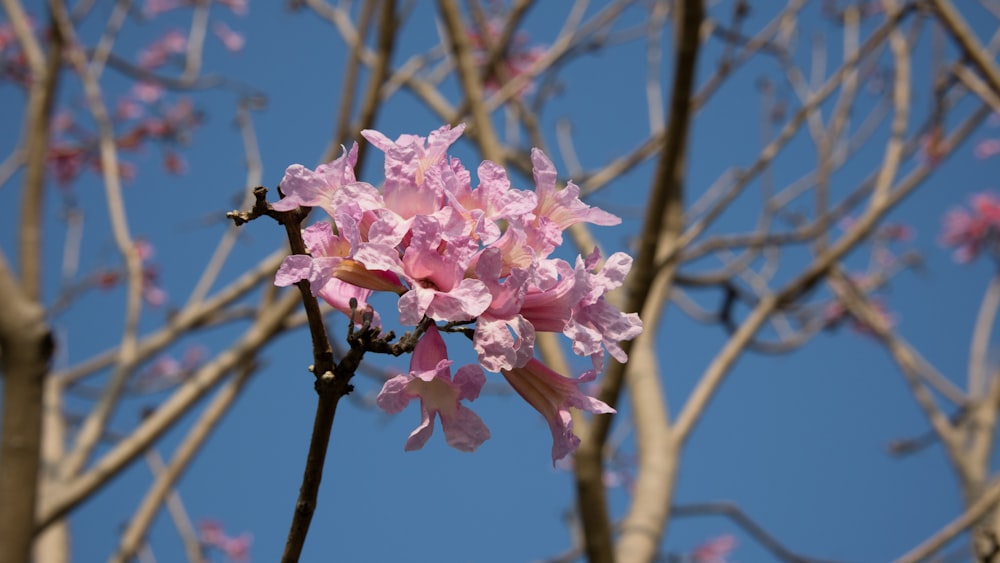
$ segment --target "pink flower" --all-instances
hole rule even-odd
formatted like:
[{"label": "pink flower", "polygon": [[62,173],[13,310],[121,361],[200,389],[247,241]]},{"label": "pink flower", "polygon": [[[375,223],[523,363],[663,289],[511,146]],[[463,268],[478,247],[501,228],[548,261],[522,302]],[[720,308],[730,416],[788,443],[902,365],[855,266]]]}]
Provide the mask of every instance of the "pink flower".
[{"label": "pink flower", "polygon": [[203,520],[199,525],[199,532],[202,543],[209,547],[217,549],[223,553],[228,560],[241,563],[249,561],[249,549],[252,543],[252,536],[247,533],[243,533],[238,536],[232,537],[225,534],[220,523],[212,520]]},{"label": "pink flower", "polygon": [[248,11],[248,5],[247,0],[215,0],[219,3],[227,7],[235,14],[241,16],[245,15]]},{"label": "pink flower", "polygon": [[975,158],[984,159],[989,158],[998,154],[1000,154],[1000,139],[992,138],[990,139],[985,139],[976,144],[974,151]]},{"label": "pink flower", "polygon": [[[292,255],[285,258],[275,276],[275,285],[285,287],[303,280],[309,280],[312,293],[328,302],[332,306],[349,317],[352,313],[349,304],[352,297],[358,301],[358,310],[365,309],[373,289],[393,291],[402,289],[396,277],[386,272],[369,271],[358,262],[350,258],[352,245],[350,240],[352,223],[349,217],[342,217],[340,232],[346,236],[333,235],[330,223],[324,222],[315,223],[303,230],[303,238],[310,255]],[[375,326],[381,325],[376,316]]]},{"label": "pink flower", "polygon": [[164,65],[168,60],[171,55],[179,54],[185,51],[187,43],[187,38],[183,33],[177,30],[171,30],[155,41],[139,53],[138,65],[146,69],[152,69]]},{"label": "pink flower", "polygon": [[182,6],[182,0],[146,0],[143,9],[144,14],[148,17],[154,17],[158,15],[180,7]]},{"label": "pink flower", "polygon": [[321,207],[332,217],[339,215],[349,215],[357,222],[361,222],[363,213],[384,207],[382,197],[372,185],[357,181],[353,170],[357,159],[357,147],[355,143],[349,151],[343,149],[342,155],[329,163],[318,166],[315,171],[298,164],[291,165],[286,170],[280,185],[284,197],[272,205],[274,209],[280,211],[289,211],[299,206],[310,207]]},{"label": "pink flower", "polygon": [[243,35],[233,30],[223,22],[215,22],[213,26],[213,32],[222,42],[226,49],[232,52],[237,52],[241,51],[245,44],[245,39]]},{"label": "pink flower", "polygon": [[440,416],[447,444],[461,451],[472,452],[491,436],[489,430],[476,414],[461,404],[462,400],[474,401],[478,396],[486,380],[481,370],[477,365],[467,365],[460,368],[452,379],[450,367],[453,362],[447,358],[447,352],[444,341],[435,325],[431,325],[421,338],[413,352],[409,373],[396,376],[386,382],[376,400],[379,407],[391,414],[401,412],[409,403],[411,399],[420,398],[422,422],[410,435],[405,445],[405,450],[410,451],[422,448],[432,433],[435,417]]},{"label": "pink flower", "polygon": [[548,219],[563,229],[580,222],[587,222],[598,225],[616,225],[622,222],[620,218],[598,208],[588,206],[579,199],[579,188],[570,181],[562,190],[556,189],[556,171],[554,165],[540,149],[533,148],[531,154],[538,204],[534,212],[539,219]]},{"label": "pink flower", "polygon": [[941,244],[948,246],[955,246],[954,259],[960,263],[968,262],[977,257],[986,244],[996,244],[997,233],[1000,228],[1000,200],[994,194],[985,193],[974,195],[972,199],[971,212],[961,208],[952,209],[944,216],[944,227],[941,237]]},{"label": "pink flower", "polygon": [[943,128],[939,125],[934,127],[920,138],[922,160],[930,166],[935,166],[939,164],[944,157],[951,150],[945,137]]},{"label": "pink flower", "polygon": [[175,175],[184,175],[187,171],[187,164],[183,156],[175,151],[167,149],[163,155],[163,159],[164,169],[169,173]]},{"label": "pink flower", "polygon": [[534,192],[512,189],[506,171],[498,165],[489,161],[482,161],[478,170],[479,185],[474,191],[468,181],[456,182],[455,188],[448,192],[449,203],[457,209],[470,224],[474,225],[474,231],[482,244],[493,244],[502,234],[498,224],[503,221],[519,223],[532,213],[537,205],[537,198]]},{"label": "pink flower", "polygon": [[500,371],[519,395],[524,399],[544,417],[548,423],[553,437],[552,456],[553,463],[571,453],[578,447],[580,440],[573,432],[572,416],[568,410],[572,407],[596,414],[613,413],[617,411],[601,401],[585,394],[579,389],[580,384],[593,380],[596,375],[589,371],[579,378],[573,379],[565,377],[552,370],[533,357],[524,367]]},{"label": "pink flower", "polygon": [[716,537],[708,540],[697,547],[691,553],[691,558],[694,563],[726,563],[728,557],[735,548],[737,543],[735,537],[727,534]]},{"label": "pink flower", "polygon": [[[434,215],[417,215],[408,222],[410,240],[401,257],[395,247],[387,242],[362,244],[354,257],[367,268],[392,272],[408,283],[410,289],[401,296],[398,305],[401,324],[416,325],[425,315],[437,321],[458,321],[474,319],[489,306],[491,299],[489,290],[482,281],[464,275],[478,247],[464,229],[464,222],[449,208]],[[371,230],[381,229],[384,223],[376,223]]]},{"label": "pink flower", "polygon": [[642,322],[636,313],[625,314],[605,301],[604,295],[622,284],[632,264],[632,258],[623,253],[616,253],[609,257],[599,272],[595,270],[601,256],[596,249],[586,260],[578,257],[576,267],[572,269],[563,260],[552,260],[542,265],[552,270],[546,273],[542,268],[539,278],[549,278],[538,287],[529,288],[520,312],[537,330],[562,333],[573,340],[573,349],[576,354],[591,357],[597,370],[603,365],[603,347],[620,362],[628,361],[618,342],[635,338],[642,331]]},{"label": "pink flower", "polygon": [[533,356],[533,346],[535,338],[535,328],[520,312],[528,287],[529,270],[515,269],[501,282],[502,259],[500,251],[494,248],[486,248],[477,262],[476,275],[487,287],[491,294],[490,306],[478,316],[473,342],[473,346],[479,354],[479,361],[483,367],[492,372],[524,366]]},{"label": "pink flower", "polygon": [[[536,61],[542,58],[548,50],[544,45],[526,46],[529,40],[526,34],[518,33],[509,44],[504,46],[504,56],[499,63],[505,79],[511,80],[521,75],[529,73]],[[486,66],[488,53],[486,43],[478,33],[470,32],[469,37],[473,47],[473,52],[476,62],[480,66]],[[490,20],[485,31],[491,44],[500,40],[502,26],[499,20]],[[485,85],[488,91],[498,90],[501,86],[500,82],[495,74],[492,73],[486,77]],[[529,80],[517,95],[522,96],[533,91],[534,83]]]},{"label": "pink flower", "polygon": [[162,97],[163,93],[163,88],[157,84],[150,82],[136,82],[131,89],[131,94],[138,100],[147,104],[154,103]]},{"label": "pink flower", "polygon": [[402,135],[394,142],[376,130],[365,130],[361,132],[368,141],[385,153],[385,181],[383,191],[385,206],[405,219],[421,214],[428,215],[440,210],[445,200],[445,192],[438,165],[445,161],[447,149],[460,137],[465,127],[462,123],[453,129],[447,124],[433,132],[426,138],[414,135]]}]

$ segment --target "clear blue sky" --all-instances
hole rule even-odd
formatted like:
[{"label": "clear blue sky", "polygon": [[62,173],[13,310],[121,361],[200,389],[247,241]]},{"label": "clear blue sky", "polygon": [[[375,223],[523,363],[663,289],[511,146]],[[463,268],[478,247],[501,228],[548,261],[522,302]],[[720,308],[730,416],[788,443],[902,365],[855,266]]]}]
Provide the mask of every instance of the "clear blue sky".
[{"label": "clear blue sky", "polygon": [[[923,433],[928,427],[887,355],[869,337],[844,330],[823,334],[799,352],[785,356],[743,356],[685,449],[676,502],[734,501],[789,548],[806,555],[855,561],[882,561],[904,552],[961,512],[957,486],[938,446],[901,460],[885,455],[888,442]],[[318,506],[303,561],[528,561],[561,553],[572,541],[563,517],[574,501],[571,476],[550,466],[550,435],[542,419],[516,396],[499,394],[478,399],[474,408],[491,428],[492,438],[472,455],[447,448],[439,429],[422,451],[403,453],[403,442],[420,418],[415,405],[394,418],[350,400],[338,412]],[[249,531],[254,537],[252,560],[269,561],[279,558],[299,486],[315,405],[308,334],[299,332],[281,337],[263,354],[264,365],[181,482],[179,490],[193,519],[219,519],[230,533]],[[252,85],[268,95],[267,109],[254,115],[267,186],[276,186],[288,164],[316,165],[333,129],[346,50],[329,25],[310,15],[286,12],[279,2],[252,2],[245,18],[215,5],[212,15],[247,36],[245,51],[230,55],[210,36],[204,67]],[[184,153],[190,171],[180,178],[160,173],[157,148],[133,157],[140,174],[126,189],[132,232],[152,239],[171,304],[182,305],[223,228],[220,218],[240,193],[245,175],[231,92],[209,91],[193,98],[208,118]],[[921,252],[927,264],[922,274],[907,273],[893,281],[887,303],[899,319],[901,333],[956,383],[964,381],[973,320],[991,272],[989,263],[956,266],[937,240],[943,210],[966,201],[970,193],[995,189],[999,159],[975,160],[968,142],[892,217],[917,229],[911,247]],[[572,118],[579,157],[585,166],[596,167],[632,148],[647,130],[643,87],[644,45],[634,42],[576,60],[560,74],[564,92],[541,116],[551,148],[557,119]],[[753,83],[763,74],[778,80],[773,64],[754,64],[739,72],[704,110],[693,131],[688,184],[692,200],[731,166],[748,166],[759,149],[759,97]],[[117,544],[119,525],[129,518],[151,479],[141,462],[72,515],[74,560],[102,561]],[[671,410],[675,413],[725,338],[719,327],[697,325],[672,308],[661,338],[661,362]],[[120,294],[96,294],[55,321],[62,346],[58,366],[84,359],[112,344],[120,331]],[[623,217],[622,227],[594,230],[609,251],[625,250],[639,226],[652,168],[643,165],[591,201]],[[81,272],[117,263],[98,178],[88,173],[71,189],[87,216]],[[665,550],[682,553],[710,537],[731,532],[739,538],[736,562],[768,561],[768,555],[731,523],[718,517],[672,520]],[[221,279],[228,280],[284,242],[281,229],[266,220],[249,224]],[[404,133],[424,134],[442,124],[404,92],[380,113],[377,128],[391,137]],[[417,3],[404,31],[395,61],[430,48],[439,40],[430,3]],[[186,28],[190,10],[176,10],[145,26],[129,22],[121,34],[119,53],[132,53],[169,27]],[[9,84],[0,84],[0,148],[5,156],[16,141],[23,95]],[[534,42],[553,42],[568,8],[550,1],[530,12],[525,26]],[[780,187],[814,166],[815,156],[800,137],[798,147],[777,162],[775,179]],[[149,538],[159,561],[182,560],[183,550],[165,513]],[[0,245],[11,256],[18,190],[9,184],[0,194]],[[929,106],[927,50],[916,51],[914,106],[921,115]],[[64,229],[56,217],[62,194],[53,186],[49,196],[50,226],[45,243],[53,256],[59,256]],[[116,417],[119,427],[126,428],[163,394],[127,401]],[[217,351],[238,332],[211,329],[187,341]],[[811,8],[800,33],[801,55],[816,33],[833,34]],[[374,150],[360,178],[377,184],[382,155]],[[736,208],[720,228],[744,229],[753,216]],[[470,360],[463,339],[447,340],[457,365]],[[473,171],[477,163],[469,143],[461,140],[454,152]],[[702,82],[719,57],[715,42],[700,61]],[[372,399],[379,385],[359,376],[356,397]],[[105,88],[114,99],[126,83],[109,69]],[[149,331],[164,319],[164,310],[146,309],[143,324]],[[186,425],[162,441],[159,451],[169,457]],[[626,507],[627,491],[610,493],[616,516]],[[78,87],[68,86],[60,101],[81,105]],[[971,141],[1000,135],[1000,127],[986,125]],[[848,262],[861,266],[869,256],[861,249]],[[82,34],[92,42],[100,27],[90,24]],[[645,18],[635,9],[624,20],[635,25]],[[764,14],[751,18],[748,29],[759,29]],[[54,275],[60,264],[55,257],[44,266]],[[567,169],[558,154],[551,154],[561,172]],[[705,293],[701,302],[712,304],[718,296]],[[840,181],[853,183],[850,165]],[[42,2],[27,2],[37,16]],[[404,370],[406,358],[390,364]],[[109,4],[94,9],[106,16]],[[882,158],[876,151],[860,159]]]}]

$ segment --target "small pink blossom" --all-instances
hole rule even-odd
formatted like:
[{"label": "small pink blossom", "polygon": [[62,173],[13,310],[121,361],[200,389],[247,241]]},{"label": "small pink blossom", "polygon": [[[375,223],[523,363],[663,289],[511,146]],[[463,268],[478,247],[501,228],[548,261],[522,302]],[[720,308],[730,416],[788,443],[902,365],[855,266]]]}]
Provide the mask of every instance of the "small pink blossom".
[{"label": "small pink blossom", "polygon": [[245,39],[243,35],[233,30],[223,22],[215,22],[213,25],[213,33],[220,39],[227,50],[234,53],[242,50],[245,44]]},{"label": "small pink blossom", "polygon": [[576,408],[596,414],[615,413],[615,410],[602,401],[584,394],[578,386],[594,379],[594,372],[587,372],[579,378],[573,379],[565,377],[552,370],[533,357],[522,367],[501,371],[502,374],[520,396],[524,399],[546,419],[553,437],[552,456],[553,463],[571,453],[578,447],[580,440],[573,432],[573,424],[569,408]]},{"label": "small pink blossom", "polygon": [[151,69],[159,67],[165,64],[172,55],[183,53],[186,49],[187,39],[185,35],[179,30],[171,30],[155,41],[139,53],[138,65],[146,69]]},{"label": "small pink blossom", "polygon": [[249,562],[249,550],[253,540],[251,535],[245,532],[237,536],[229,536],[225,534],[220,523],[212,520],[203,520],[199,525],[199,532],[202,543],[209,547],[217,549],[230,561],[240,563]]},{"label": "small pink blossom", "polygon": [[[499,62],[504,79],[511,80],[529,73],[537,61],[545,56],[548,49],[545,45],[528,46],[529,38],[525,33],[517,33],[509,43],[504,46],[503,57]],[[473,47],[473,53],[476,63],[480,66],[486,66],[488,53],[487,43],[479,33],[469,32],[469,38]],[[499,20],[490,20],[487,25],[485,30],[490,44],[494,44],[501,39],[502,25]],[[490,73],[486,78],[485,86],[488,91],[497,91],[502,85],[495,73]],[[519,97],[529,93],[534,89],[534,83],[529,80],[518,94]]]},{"label": "small pink blossom", "polygon": [[986,245],[995,245],[1000,226],[1000,200],[995,195],[988,193],[973,195],[970,210],[956,208],[947,212],[944,218],[944,227],[941,237],[941,243],[946,246],[955,246],[954,259],[960,263],[968,262],[977,257]]},{"label": "small pink blossom", "polygon": [[737,543],[735,536],[726,534],[708,540],[696,547],[691,553],[691,560],[695,563],[726,563],[731,553],[735,550]]},{"label": "small pink blossom", "polygon": [[992,157],[1000,153],[1000,139],[994,138],[985,139],[976,144],[974,151],[975,158],[984,159]]},{"label": "small pink blossom", "polygon": [[134,84],[131,89],[131,93],[134,98],[144,103],[149,104],[153,103],[160,99],[163,95],[163,88],[159,85],[151,82],[141,81]]},{"label": "small pink blossom", "polygon": [[922,160],[930,166],[934,166],[938,165],[951,149],[945,137],[943,128],[939,125],[933,127],[930,131],[920,137],[921,153]]},{"label": "small pink blossom", "polygon": [[180,7],[185,3],[181,0],[146,0],[143,8],[143,12],[146,16],[151,18]]},{"label": "small pink blossom", "polygon": [[465,453],[475,451],[491,434],[477,414],[461,404],[462,400],[473,401],[478,397],[486,379],[477,365],[467,365],[460,368],[452,379],[450,367],[453,362],[447,358],[447,352],[444,341],[435,325],[431,325],[421,338],[412,354],[409,373],[396,376],[386,381],[376,400],[379,407],[391,414],[399,413],[409,404],[410,400],[419,398],[421,403],[421,423],[410,435],[405,445],[405,451],[421,449],[433,431],[435,417],[440,416],[447,444]]},{"label": "small pink blossom", "polygon": [[185,159],[178,152],[171,150],[165,150],[163,156],[163,161],[164,169],[169,173],[175,175],[182,175],[187,172],[188,167]]},{"label": "small pink blossom", "polygon": [[248,0],[215,0],[219,3],[229,8],[235,15],[243,16],[248,13]]}]

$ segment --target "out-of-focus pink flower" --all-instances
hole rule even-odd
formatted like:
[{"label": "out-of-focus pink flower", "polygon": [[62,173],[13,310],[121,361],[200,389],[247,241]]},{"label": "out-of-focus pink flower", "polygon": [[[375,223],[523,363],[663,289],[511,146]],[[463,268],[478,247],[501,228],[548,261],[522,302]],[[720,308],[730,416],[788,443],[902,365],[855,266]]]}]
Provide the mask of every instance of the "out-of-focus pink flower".
[{"label": "out-of-focus pink flower", "polygon": [[735,548],[737,544],[735,536],[726,534],[708,540],[696,547],[690,554],[691,560],[695,563],[726,563],[730,555]]},{"label": "out-of-focus pink flower", "polygon": [[992,157],[1000,153],[1000,139],[994,138],[989,139],[985,139],[976,144],[974,151],[975,158],[984,159]]},{"label": "out-of-focus pink flower", "polygon": [[131,97],[124,97],[119,99],[116,105],[115,114],[116,118],[122,121],[126,121],[138,118],[144,113],[144,108],[137,100]]},{"label": "out-of-focus pink flower", "polygon": [[936,166],[950,150],[949,144],[945,138],[943,128],[939,125],[934,127],[920,138],[921,150],[921,157],[929,166]]},{"label": "out-of-focus pink flower", "polygon": [[242,16],[248,14],[248,4],[247,0],[215,0],[219,3],[229,8],[234,14]]},{"label": "out-of-focus pink flower", "polygon": [[155,248],[148,240],[139,238],[134,241],[134,246],[139,255],[141,261],[146,261],[152,258],[155,254]]},{"label": "out-of-focus pink flower", "polygon": [[184,52],[187,44],[187,38],[180,30],[171,30],[166,33],[159,39],[153,42],[139,53],[138,65],[146,69],[151,69],[159,67],[163,65],[169,60],[170,56]]},{"label": "out-of-focus pink flower", "polygon": [[488,428],[476,414],[461,404],[462,400],[473,401],[478,397],[486,379],[478,365],[467,365],[460,368],[452,379],[450,367],[453,362],[448,359],[444,341],[435,325],[431,325],[418,343],[412,354],[409,373],[396,376],[386,381],[376,400],[379,407],[392,414],[402,411],[412,399],[420,398],[422,422],[410,435],[405,445],[405,451],[421,449],[433,431],[435,417],[439,415],[447,444],[461,451],[472,452],[491,436]]},{"label": "out-of-focus pink flower", "polygon": [[219,550],[228,560],[239,563],[249,562],[249,552],[253,536],[245,532],[237,536],[228,536],[223,530],[221,524],[213,520],[204,520],[199,523],[199,533],[201,541],[205,546]]},{"label": "out-of-focus pink flower", "polygon": [[[144,14],[148,17],[154,17],[163,13],[179,8],[187,6],[193,6],[196,4],[195,0],[146,0],[143,10]],[[247,14],[247,0],[215,0],[215,2],[229,8],[235,14],[241,16]]]},{"label": "out-of-focus pink flower", "polygon": [[[529,45],[530,40],[526,33],[516,33],[509,44],[504,46],[504,54],[498,63],[505,80],[512,80],[522,75],[528,74],[536,62],[545,56],[549,48],[543,45]],[[502,27],[499,20],[491,20],[486,27],[487,42],[479,33],[469,32],[469,38],[473,48],[473,55],[477,64],[482,67],[488,63],[488,52],[487,43],[494,44],[501,39]],[[502,85],[495,73],[491,73],[486,77],[485,86],[488,91],[497,91]],[[518,96],[526,95],[534,89],[534,84],[530,79],[518,93]]]},{"label": "out-of-focus pink flower", "polygon": [[87,155],[81,147],[60,143],[53,143],[49,148],[46,157],[46,161],[53,173],[58,183],[63,186],[67,186],[75,180],[84,169],[87,161]]},{"label": "out-of-focus pink flower", "polygon": [[10,46],[15,44],[16,38],[13,28],[9,22],[0,23],[0,53]]},{"label": "out-of-focus pink flower", "polygon": [[164,151],[163,160],[164,169],[170,174],[179,175],[186,173],[187,169],[187,164],[184,158],[180,154],[175,151],[169,149]]},{"label": "out-of-focus pink flower", "polygon": [[66,133],[75,126],[75,118],[71,112],[64,110],[60,110],[53,118],[51,122],[51,128],[54,133]]},{"label": "out-of-focus pink flower", "polygon": [[245,39],[243,35],[233,30],[223,22],[215,22],[213,25],[213,32],[222,42],[225,48],[231,52],[237,52],[241,51],[245,44]]},{"label": "out-of-focus pink flower", "polygon": [[552,370],[533,357],[522,367],[500,371],[519,395],[523,398],[543,416],[549,425],[553,437],[552,456],[553,464],[575,450],[581,441],[573,432],[573,424],[569,408],[576,408],[596,414],[615,413],[614,409],[598,399],[585,395],[579,388],[580,384],[592,380],[595,374],[588,372],[582,377],[575,379],[567,378]]},{"label": "out-of-focus pink flower", "polygon": [[143,7],[143,13],[150,18],[180,7],[186,3],[181,0],[146,0]]},{"label": "out-of-focus pink flower", "polygon": [[890,223],[882,226],[879,230],[879,236],[889,240],[901,242],[907,242],[912,241],[915,237],[915,231],[912,226],[898,223]]},{"label": "out-of-focus pink flower", "polygon": [[148,104],[154,103],[162,97],[163,93],[163,88],[159,85],[151,82],[141,81],[134,84],[131,89],[132,96],[139,101]]},{"label": "out-of-focus pink flower", "polygon": [[970,210],[959,208],[950,210],[944,217],[944,227],[941,236],[941,243],[946,246],[955,246],[954,259],[960,263],[968,262],[977,257],[986,245],[996,246],[997,236],[1000,232],[1000,200],[994,194],[983,193],[972,196]]}]

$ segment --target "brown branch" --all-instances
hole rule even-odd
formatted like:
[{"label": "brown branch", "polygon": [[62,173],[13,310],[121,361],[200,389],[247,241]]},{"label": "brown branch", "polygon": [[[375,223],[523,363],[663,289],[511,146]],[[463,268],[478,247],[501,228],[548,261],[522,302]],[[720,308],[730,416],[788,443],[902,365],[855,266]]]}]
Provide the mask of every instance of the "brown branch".
[{"label": "brown branch", "polygon": [[0,317],[0,373],[4,375],[2,420],[0,426],[0,496],[3,500],[0,504],[0,563],[19,563],[31,560],[30,554],[34,531],[33,527],[39,480],[44,384],[54,346],[52,335],[45,321],[44,311],[40,305],[27,297],[15,280],[4,257],[0,253],[0,310],[5,311]]},{"label": "brown branch", "polygon": [[38,493],[45,383],[54,344],[40,301],[41,289],[41,217],[44,192],[44,171],[51,117],[64,38],[58,30],[53,31],[49,52],[43,64],[40,48],[27,26],[27,20],[19,3],[9,0],[4,5],[31,65],[33,85],[29,99],[25,156],[27,167],[21,212],[22,221],[18,232],[22,281],[18,283],[4,256],[0,253],[0,349],[0,371],[4,378],[2,419],[0,423],[0,529],[0,563],[17,563],[30,560]]},{"label": "brown branch", "polygon": [[996,479],[975,502],[968,507],[964,513],[946,525],[935,534],[896,560],[895,563],[916,563],[926,560],[962,532],[976,524],[991,509],[1000,501],[1000,479]]},{"label": "brown branch", "polygon": [[678,505],[671,507],[671,513],[676,517],[683,517],[717,515],[725,516],[751,536],[762,546],[774,555],[777,560],[789,563],[834,563],[833,561],[799,555],[783,545],[780,541],[749,516],[738,506],[730,502],[709,502]]},{"label": "brown branch", "polygon": [[101,488],[139,456],[198,402],[205,394],[248,357],[256,355],[284,327],[285,321],[297,304],[295,293],[287,292],[275,304],[259,309],[259,315],[255,321],[244,333],[241,339],[219,354],[215,359],[198,370],[128,436],[96,462],[84,473],[63,485],[50,501],[44,503],[36,522],[36,530],[40,530],[61,518]]},{"label": "brown branch", "polygon": [[457,63],[457,69],[466,100],[469,106],[477,140],[484,158],[501,165],[504,161],[504,152],[496,136],[490,118],[489,110],[484,102],[484,92],[481,77],[474,59],[467,31],[464,26],[456,0],[439,0],[438,5],[447,33],[450,46]]},{"label": "brown branch", "polygon": [[[389,76],[391,68],[391,59],[394,51],[398,25],[395,0],[384,0],[379,25],[379,32],[378,49],[374,63],[370,71],[369,81],[358,113],[358,121],[353,130],[358,131],[374,126],[377,113],[384,103],[379,95]],[[362,143],[358,150],[356,169],[362,170],[368,148],[368,143]],[[342,140],[348,136],[348,132],[344,129],[340,134]]]},{"label": "brown branch", "polygon": [[[21,284],[27,298],[34,301],[41,301],[42,216],[44,197],[45,168],[50,132],[50,124],[58,83],[62,49],[65,43],[64,35],[58,30],[54,30],[44,65],[32,65],[32,85],[29,96],[27,115],[27,137],[25,149],[25,172],[24,189],[20,212],[21,222],[18,232]],[[27,52],[29,45],[37,45],[32,35],[21,40],[22,49]],[[14,20],[15,31],[27,23]],[[8,5],[8,13],[13,17],[17,14]]]},{"label": "brown branch", "polygon": [[253,364],[249,363],[241,368],[228,384],[220,390],[182,441],[168,467],[158,474],[155,481],[143,499],[122,535],[117,553],[112,557],[111,561],[123,563],[134,557],[144,541],[148,530],[161,506],[174,489],[175,485],[212,432],[217,426],[222,417],[230,408],[254,370]]},{"label": "brown branch", "polygon": [[[575,466],[579,509],[583,523],[588,559],[593,562],[650,560],[658,548],[667,521],[665,511],[673,485],[663,483],[664,471],[671,467],[652,451],[663,453],[662,435],[666,427],[662,393],[656,379],[647,377],[645,381],[649,387],[631,394],[637,427],[646,425],[644,438],[650,441],[641,445],[640,450],[651,448],[640,460],[640,473],[633,505],[627,517],[618,549],[612,554],[611,529],[602,478],[602,452],[609,433],[613,416],[596,417],[577,451]],[[624,310],[646,313],[647,301],[655,285],[669,287],[672,270],[659,270],[655,264],[663,257],[664,248],[674,244],[682,228],[684,164],[699,45],[699,31],[704,14],[701,0],[688,0],[678,5],[677,59],[665,140],[651,192],[638,253],[628,284],[628,301]],[[625,366],[611,361],[602,385],[601,400],[612,406],[616,406],[625,378]],[[646,325],[643,332],[652,335],[656,328]],[[627,341],[623,346],[627,353],[635,347]]]}]

